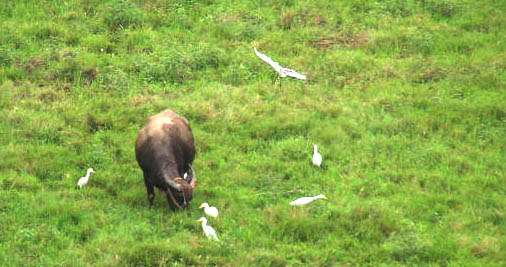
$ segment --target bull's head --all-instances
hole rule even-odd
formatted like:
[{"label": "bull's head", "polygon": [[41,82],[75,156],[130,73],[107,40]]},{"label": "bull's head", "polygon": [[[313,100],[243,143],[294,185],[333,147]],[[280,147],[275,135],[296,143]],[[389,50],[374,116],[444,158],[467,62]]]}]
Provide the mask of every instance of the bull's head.
[{"label": "bull's head", "polygon": [[186,180],[180,177],[176,177],[175,179],[169,181],[168,197],[170,201],[174,204],[174,206],[180,209],[187,209],[189,201],[193,198],[193,192],[196,185],[197,180],[193,170],[190,175],[187,175]]}]

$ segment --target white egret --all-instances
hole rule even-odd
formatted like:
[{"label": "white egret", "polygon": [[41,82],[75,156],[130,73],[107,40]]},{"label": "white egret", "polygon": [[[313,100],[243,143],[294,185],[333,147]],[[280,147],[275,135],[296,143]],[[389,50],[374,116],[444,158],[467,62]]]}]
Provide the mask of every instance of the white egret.
[{"label": "white egret", "polygon": [[304,80],[306,80],[306,76],[298,73],[295,70],[283,67],[278,63],[274,61],[269,57],[266,55],[259,52],[258,52],[256,48],[254,48],[254,51],[257,56],[262,60],[271,66],[278,74],[280,78],[280,87],[281,85],[281,78],[290,77],[299,79]]},{"label": "white egret", "polygon": [[90,175],[95,172],[92,168],[89,168],[87,171],[87,172],[86,176],[82,177],[79,179],[77,185],[80,187],[78,188],[82,188],[82,187],[87,185]]},{"label": "white egret", "polygon": [[328,199],[328,198],[321,194],[313,197],[302,197],[290,202],[289,205],[296,206],[306,205],[307,204],[317,199]]},{"label": "white egret", "polygon": [[317,145],[314,145],[314,151],[312,161],[313,165],[318,166],[316,167],[320,167],[322,162],[322,155],[318,152]]},{"label": "white egret", "polygon": [[217,238],[215,230],[212,227],[207,225],[207,219],[204,217],[202,217],[197,221],[202,222],[202,226],[205,236],[210,239],[214,239],[215,241],[219,241],[218,236]]},{"label": "white egret", "polygon": [[209,204],[207,203],[203,203],[198,207],[200,208],[204,208],[204,210],[205,214],[214,218],[217,218],[219,214],[218,210],[217,208],[213,206],[209,206]]}]

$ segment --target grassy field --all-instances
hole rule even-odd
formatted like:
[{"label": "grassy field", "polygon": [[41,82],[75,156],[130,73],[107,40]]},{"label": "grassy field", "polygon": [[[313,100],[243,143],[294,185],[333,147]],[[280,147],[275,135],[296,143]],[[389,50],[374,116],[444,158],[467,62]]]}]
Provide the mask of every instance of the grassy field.
[{"label": "grassy field", "polygon": [[[12,1],[0,0],[0,256],[1,266],[186,266],[190,265],[249,266],[506,266],[506,1],[497,0],[382,0],[325,1],[279,0],[248,1],[78,0]],[[166,200],[157,195],[154,207],[149,211],[142,175],[134,156],[134,140],[147,117],[169,107],[187,118],[192,125],[198,152],[194,165],[200,182],[189,212],[171,213]],[[274,72],[253,54],[253,46],[282,64],[308,75],[308,81],[283,80],[281,88]],[[203,213],[197,206],[204,201],[220,208],[220,220],[210,220],[222,242],[207,241],[197,220]],[[330,198],[298,209],[287,204],[294,198],[322,193]],[[76,190],[76,182],[90,166],[96,170],[86,189]],[[313,144],[318,144],[323,158],[322,169],[311,166]]]}]

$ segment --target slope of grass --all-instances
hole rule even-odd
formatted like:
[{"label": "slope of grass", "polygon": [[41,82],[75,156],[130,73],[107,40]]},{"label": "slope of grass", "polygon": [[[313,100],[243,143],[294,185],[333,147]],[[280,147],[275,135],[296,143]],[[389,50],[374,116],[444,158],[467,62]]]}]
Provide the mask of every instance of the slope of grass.
[{"label": "slope of grass", "polygon": [[[395,0],[313,1],[226,1],[48,0],[44,1],[4,1],[0,6],[0,137],[0,262],[6,266],[98,265],[157,266],[218,265],[223,266],[358,265],[505,266],[506,162],[506,30],[505,1],[399,1]],[[157,196],[153,210],[148,210],[144,184],[134,156],[134,139],[147,117],[168,107],[187,117],[194,131],[198,153],[194,164],[200,183],[189,212],[170,213],[166,200]],[[282,64],[307,74],[309,81],[283,80],[281,88],[274,72],[254,55],[253,46]],[[203,201],[219,207],[221,219],[209,221],[223,242],[206,241],[196,220],[203,214],[197,207]],[[302,196],[322,193],[331,198],[298,209],[287,205],[289,201]],[[91,166],[97,171],[84,190],[76,190],[76,182]],[[318,143],[324,166],[320,170],[311,165],[312,146]]]}]

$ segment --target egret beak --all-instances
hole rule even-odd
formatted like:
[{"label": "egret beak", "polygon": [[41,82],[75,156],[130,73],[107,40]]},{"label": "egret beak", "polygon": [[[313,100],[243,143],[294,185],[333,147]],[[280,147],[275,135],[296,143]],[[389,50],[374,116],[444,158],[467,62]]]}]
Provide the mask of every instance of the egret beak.
[{"label": "egret beak", "polygon": [[325,200],[329,200],[329,198],[325,197],[322,198]]},{"label": "egret beak", "polygon": [[205,206],[201,205],[200,204],[199,209],[204,208],[204,207]]}]

